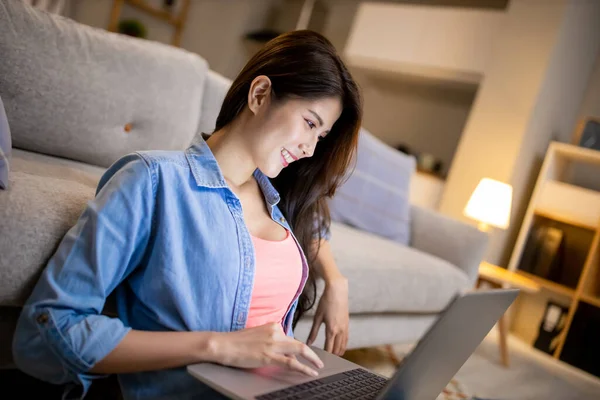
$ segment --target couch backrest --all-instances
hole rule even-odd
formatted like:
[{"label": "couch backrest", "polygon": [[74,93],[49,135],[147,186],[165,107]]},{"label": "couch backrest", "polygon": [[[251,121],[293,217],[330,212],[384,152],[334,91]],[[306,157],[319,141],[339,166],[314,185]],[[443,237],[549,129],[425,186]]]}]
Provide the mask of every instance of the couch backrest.
[{"label": "couch backrest", "polygon": [[212,133],[215,127],[217,118],[221,108],[224,99],[231,85],[232,81],[209,69],[205,83],[204,93],[201,111],[201,116],[198,131],[205,133]]},{"label": "couch backrest", "polygon": [[13,147],[71,159],[106,167],[123,155],[136,150],[162,149],[167,150],[185,148],[200,128],[203,93],[208,84],[206,78],[208,67],[206,61],[195,54],[163,44],[112,33],[80,24],[68,19],[41,11],[26,5],[21,0],[1,0],[0,5],[0,95],[3,99],[12,134]]}]

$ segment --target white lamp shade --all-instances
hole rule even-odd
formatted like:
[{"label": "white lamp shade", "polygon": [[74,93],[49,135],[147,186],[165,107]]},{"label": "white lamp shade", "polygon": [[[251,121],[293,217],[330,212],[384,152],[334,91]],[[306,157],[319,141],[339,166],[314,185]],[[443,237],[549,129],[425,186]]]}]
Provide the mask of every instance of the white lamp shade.
[{"label": "white lamp shade", "polygon": [[488,178],[483,178],[480,182],[471,196],[464,210],[465,215],[482,223],[504,229],[508,228],[510,219],[512,198],[512,187],[508,184]]}]

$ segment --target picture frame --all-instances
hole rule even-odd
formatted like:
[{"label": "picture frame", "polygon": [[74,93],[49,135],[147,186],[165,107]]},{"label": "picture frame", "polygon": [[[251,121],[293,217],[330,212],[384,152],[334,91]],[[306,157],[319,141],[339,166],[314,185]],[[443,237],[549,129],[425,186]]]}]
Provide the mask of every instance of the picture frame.
[{"label": "picture frame", "polygon": [[600,151],[600,118],[596,117],[585,117],[578,123],[573,135],[572,144],[582,147]]}]

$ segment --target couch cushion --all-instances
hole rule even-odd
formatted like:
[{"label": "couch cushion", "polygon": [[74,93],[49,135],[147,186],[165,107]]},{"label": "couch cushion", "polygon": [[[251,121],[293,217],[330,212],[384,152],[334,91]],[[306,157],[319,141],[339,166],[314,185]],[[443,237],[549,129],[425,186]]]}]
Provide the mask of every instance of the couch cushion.
[{"label": "couch cushion", "polygon": [[105,172],[105,168],[95,166],[79,162],[17,149],[13,149],[13,154],[11,166],[14,170],[26,173],[32,175],[55,178],[76,182],[95,189],[101,176]]},{"label": "couch cushion", "polygon": [[151,149],[178,150],[186,148],[198,129],[207,63],[198,55],[167,45],[117,34],[79,24],[63,17],[46,13],[26,5],[20,0],[0,1],[0,91],[11,128],[14,147],[81,161],[100,166],[107,167],[120,157],[134,151]]},{"label": "couch cushion", "polygon": [[19,171],[11,171],[9,190],[0,192],[0,274],[0,306],[21,306],[31,291],[41,271],[65,234],[75,223],[90,199],[94,196],[95,188],[78,182],[45,176],[34,175]]},{"label": "couch cushion", "polygon": [[410,210],[409,195],[410,181],[415,169],[415,159],[390,147],[376,138],[365,129],[361,128],[357,152],[356,166],[349,178],[337,191],[335,195],[329,202],[329,206],[332,220],[346,224],[407,245],[410,239]]},{"label": "couch cushion", "polygon": [[331,223],[331,241],[332,251],[338,266],[349,282],[349,306],[351,314],[380,312],[423,313],[436,313],[442,310],[455,293],[471,285],[467,276],[462,270],[444,260],[417,250],[357,229],[337,223]]}]

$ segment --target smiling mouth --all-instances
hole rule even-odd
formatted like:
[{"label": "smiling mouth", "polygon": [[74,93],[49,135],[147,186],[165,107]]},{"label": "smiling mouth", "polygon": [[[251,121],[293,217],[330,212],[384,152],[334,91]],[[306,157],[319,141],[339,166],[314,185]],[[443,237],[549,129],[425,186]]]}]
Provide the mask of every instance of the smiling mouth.
[{"label": "smiling mouth", "polygon": [[298,160],[297,159],[293,154],[292,154],[284,148],[282,148],[281,151],[282,162],[284,166],[285,167],[286,167],[291,163]]}]

